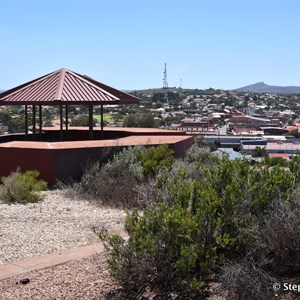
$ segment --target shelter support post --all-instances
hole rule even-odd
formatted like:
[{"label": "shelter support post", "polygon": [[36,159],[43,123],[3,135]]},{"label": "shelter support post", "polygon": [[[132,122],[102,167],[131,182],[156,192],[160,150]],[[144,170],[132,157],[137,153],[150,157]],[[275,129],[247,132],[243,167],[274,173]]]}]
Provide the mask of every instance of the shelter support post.
[{"label": "shelter support post", "polygon": [[68,105],[66,105],[65,108],[65,113],[66,127],[66,138],[68,141]]},{"label": "shelter support post", "polygon": [[89,104],[89,139],[92,140],[93,140],[93,105],[91,104]]},{"label": "shelter support post", "polygon": [[25,105],[25,137],[27,141],[28,139],[28,107],[29,106]]},{"label": "shelter support post", "polygon": [[100,122],[101,126],[101,139],[105,138],[104,137],[103,128],[104,124],[103,117],[103,106],[101,103],[101,118]]},{"label": "shelter support post", "polygon": [[42,140],[42,107],[43,106],[39,105],[39,140]]},{"label": "shelter support post", "polygon": [[60,105],[60,139],[62,142],[63,138],[63,108],[61,104]]},{"label": "shelter support post", "polygon": [[33,117],[32,122],[33,128],[32,126],[33,130],[33,140],[35,140],[36,128],[36,107],[34,104],[32,109],[33,113]]}]

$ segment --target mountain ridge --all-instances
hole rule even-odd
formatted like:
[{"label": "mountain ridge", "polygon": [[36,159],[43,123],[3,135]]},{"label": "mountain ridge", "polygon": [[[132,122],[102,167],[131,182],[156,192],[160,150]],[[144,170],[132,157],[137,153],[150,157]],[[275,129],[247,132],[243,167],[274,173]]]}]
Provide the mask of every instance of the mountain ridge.
[{"label": "mountain ridge", "polygon": [[261,93],[280,94],[296,94],[300,93],[300,86],[281,86],[269,85],[263,82],[257,82],[257,83],[239,88],[233,90],[233,91],[242,92],[248,92]]}]

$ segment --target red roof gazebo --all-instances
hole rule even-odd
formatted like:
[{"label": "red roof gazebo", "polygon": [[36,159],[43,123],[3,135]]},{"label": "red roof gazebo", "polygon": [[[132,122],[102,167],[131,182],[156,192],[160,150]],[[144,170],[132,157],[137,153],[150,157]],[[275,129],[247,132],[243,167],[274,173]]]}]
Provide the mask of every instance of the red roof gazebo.
[{"label": "red roof gazebo", "polygon": [[67,69],[63,68],[6,91],[0,94],[0,105],[25,105],[25,131],[26,139],[28,136],[28,105],[32,105],[33,121],[33,140],[35,140],[36,130],[36,106],[39,106],[39,133],[42,134],[42,105],[59,105],[60,109],[60,137],[63,141],[63,108],[65,108],[65,129],[67,134],[68,128],[68,105],[89,105],[89,139],[93,139],[93,105],[101,105],[101,132],[103,132],[103,105],[139,104],[139,98],[133,96],[113,88],[97,81],[85,75],[79,74]]},{"label": "red roof gazebo", "polygon": [[[151,128],[103,128],[103,105],[136,104],[140,102],[138,98],[103,84],[87,76],[76,73],[66,69],[61,69],[6,91],[0,94],[0,105],[25,105],[25,134],[12,134],[0,136],[0,176],[7,176],[19,167],[22,171],[31,170],[39,170],[41,178],[53,184],[56,180],[79,179],[86,167],[93,162],[101,162],[112,154],[123,148],[138,145],[154,146],[168,143],[177,156],[181,156],[193,144],[193,136],[187,136],[185,132],[173,131]],[[89,105],[89,129],[87,134],[86,127],[68,128],[68,105]],[[60,118],[60,130],[47,128],[42,129],[42,105],[59,106]],[[101,109],[101,128],[93,128],[93,105],[99,105]],[[33,114],[32,127],[32,135],[28,135],[28,109],[29,105]],[[30,142],[36,140],[36,127],[38,127],[40,141]],[[36,126],[36,112],[39,116],[37,120],[38,126]]]}]

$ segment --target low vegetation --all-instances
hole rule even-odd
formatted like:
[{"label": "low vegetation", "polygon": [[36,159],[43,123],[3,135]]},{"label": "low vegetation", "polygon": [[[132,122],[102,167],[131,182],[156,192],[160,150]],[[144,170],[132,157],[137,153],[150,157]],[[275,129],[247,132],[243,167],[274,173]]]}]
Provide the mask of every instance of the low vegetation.
[{"label": "low vegetation", "polygon": [[[104,182],[99,189],[98,196],[105,200],[107,195],[103,188],[108,184],[118,188],[122,186],[114,199],[113,205],[117,203],[134,209],[128,212],[125,225],[129,238],[125,239],[117,235],[110,235],[104,230],[98,234],[108,250],[110,271],[129,294],[139,298],[144,292],[151,290],[159,294],[174,293],[198,297],[208,290],[212,281],[217,281],[221,290],[228,295],[230,299],[271,299],[276,296],[272,287],[273,283],[289,279],[293,282],[300,270],[300,245],[298,232],[300,216],[299,200],[295,193],[298,187],[299,177],[299,161],[296,157],[289,165],[283,168],[278,164],[268,164],[264,162],[251,166],[246,160],[228,161],[210,157],[207,151],[195,146],[190,149],[184,159],[176,160],[171,156],[171,151],[161,146],[161,148],[137,148],[124,150],[105,166],[94,171],[93,180],[99,175],[97,189],[101,178]],[[148,163],[155,158],[158,162],[149,164],[155,167],[148,173]],[[166,151],[164,159],[158,154]],[[93,188],[89,185],[90,193]]]},{"label": "low vegetation", "polygon": [[9,176],[1,178],[0,193],[0,199],[4,202],[9,204],[16,203],[21,203],[23,204],[37,202],[43,199],[42,195],[39,192],[47,188],[47,184],[44,180],[39,180],[39,172],[34,170],[35,171],[27,171],[21,174],[20,170],[15,170],[17,171],[12,172]]},{"label": "low vegetation", "polygon": [[[220,160],[209,155],[209,150],[195,145],[189,149],[184,158],[175,160],[173,151],[166,145],[156,147],[139,147],[124,149],[103,165],[95,164],[88,167],[80,182],[73,185],[73,189],[106,205],[128,209],[125,226],[128,235],[127,239],[115,234],[111,235],[105,229],[98,233],[108,252],[108,260],[110,272],[119,282],[131,298],[138,299],[150,291],[158,295],[175,295],[189,299],[198,299],[207,295],[212,282],[218,284],[219,290],[228,299],[238,300],[263,299],[286,299],[287,292],[273,290],[273,284],[287,282],[298,284],[298,275],[300,271],[300,195],[299,190],[300,160],[295,156],[291,162],[282,164],[281,160],[266,160],[251,166],[247,160]],[[7,177],[1,179],[0,193],[1,199],[7,203],[23,203],[39,201],[41,197],[38,192],[46,187],[46,183],[38,179],[38,171],[30,171],[22,173],[18,170]],[[288,299],[293,299],[293,294],[289,292]]]},{"label": "low vegetation", "polygon": [[123,124],[124,127],[137,127],[150,128],[157,127],[153,116],[149,111],[148,113],[136,114],[130,114],[124,117]]},{"label": "low vegetation", "polygon": [[157,172],[162,169],[166,170],[170,168],[174,160],[174,153],[166,144],[155,148],[135,147],[136,148],[123,149],[120,153],[116,154],[112,160],[101,167],[98,163],[89,166],[84,173],[80,182],[74,185],[74,189],[84,197],[88,197],[107,205],[126,209],[131,208],[145,208],[149,203],[149,198],[144,194],[148,194],[149,188],[153,183],[154,177]]}]

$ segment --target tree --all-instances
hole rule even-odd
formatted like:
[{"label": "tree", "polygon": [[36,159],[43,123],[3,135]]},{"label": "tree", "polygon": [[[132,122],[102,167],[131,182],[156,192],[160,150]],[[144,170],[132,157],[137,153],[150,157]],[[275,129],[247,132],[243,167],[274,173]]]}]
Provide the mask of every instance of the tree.
[{"label": "tree", "polygon": [[52,122],[54,118],[54,116],[50,109],[46,108],[43,109],[43,114],[44,124],[45,126],[49,126],[49,127],[53,126],[52,123]]},{"label": "tree", "polygon": [[24,117],[14,117],[9,120],[7,124],[8,132],[11,133],[17,133],[24,132],[25,130],[25,122]]},{"label": "tree", "polygon": [[8,126],[9,121],[12,119],[11,114],[9,111],[4,109],[5,110],[1,110],[0,113],[0,123],[4,126]]},{"label": "tree", "polygon": [[266,157],[267,155],[265,148],[266,147],[259,147],[257,146],[254,151],[253,156],[256,157]]},{"label": "tree", "polygon": [[[74,117],[71,121],[70,125],[73,126],[89,126],[89,117],[85,115],[81,115]],[[97,122],[97,119],[93,119],[93,126],[95,126]]]},{"label": "tree", "polygon": [[152,97],[153,102],[159,102],[164,103],[165,101],[165,93],[154,93]]},{"label": "tree", "polygon": [[295,130],[291,130],[287,135],[290,135],[296,137],[294,138],[299,138],[300,137],[300,133],[299,133],[298,129],[293,129]]},{"label": "tree", "polygon": [[133,127],[148,128],[152,128],[156,126],[155,121],[153,115],[150,113],[147,113],[143,114],[139,114],[141,115],[135,114],[130,114],[125,117],[123,121],[123,126],[128,127]]}]

